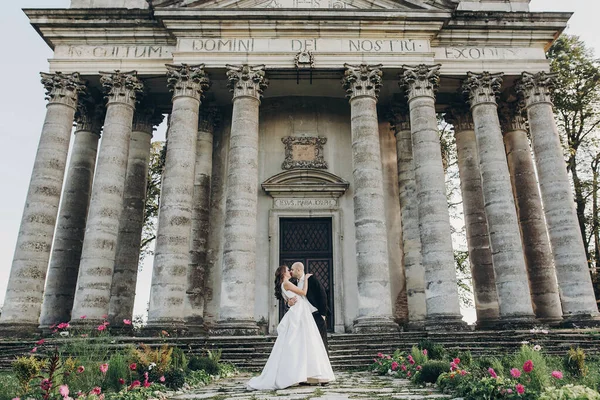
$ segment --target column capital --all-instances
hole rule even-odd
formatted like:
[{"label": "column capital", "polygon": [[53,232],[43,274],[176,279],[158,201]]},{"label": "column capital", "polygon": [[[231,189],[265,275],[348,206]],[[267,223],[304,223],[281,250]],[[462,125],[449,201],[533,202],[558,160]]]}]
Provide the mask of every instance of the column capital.
[{"label": "column capital", "polygon": [[429,97],[434,98],[440,82],[440,76],[439,71],[441,67],[441,64],[431,65],[419,64],[421,65],[414,66],[402,65],[403,72],[399,76],[400,81],[399,85],[405,92],[409,102],[416,97]]},{"label": "column capital", "polygon": [[468,104],[464,103],[455,103],[450,105],[450,109],[446,113],[444,117],[446,121],[454,126],[454,131],[455,135],[465,131],[474,131],[474,124],[471,112]]},{"label": "column capital", "polygon": [[135,107],[136,102],[143,91],[143,84],[137,75],[137,71],[122,72],[118,69],[113,72],[100,72],[101,76],[100,81],[107,94],[108,104],[115,103],[122,103],[130,106]]},{"label": "column capital", "polygon": [[518,102],[502,102],[499,107],[499,117],[503,134],[510,132],[519,130],[526,131],[528,130],[525,110],[523,102],[516,101]]},{"label": "column capital", "polygon": [[227,70],[228,87],[233,94],[233,99],[240,97],[252,97],[260,101],[264,90],[266,89],[269,83],[265,73],[265,65],[259,65],[251,66],[247,64],[241,65],[232,65],[226,64]]},{"label": "column capital", "polygon": [[551,94],[551,90],[555,84],[558,74],[556,73],[549,73],[541,72],[534,74],[526,72],[523,72],[520,79],[517,83],[516,88],[518,94],[523,98],[526,107],[536,104],[543,103],[547,103],[552,104]]},{"label": "column capital", "polygon": [[47,73],[41,72],[41,82],[44,86],[46,90],[46,99],[50,103],[54,103],[63,104],[76,109],[79,95],[87,90],[81,78],[79,73],[64,74],[60,72],[52,73]]},{"label": "column capital", "polygon": [[99,137],[101,136],[101,132],[105,116],[106,108],[100,98],[90,95],[85,96],[80,96],[78,102],[75,114],[75,120],[77,125],[76,129],[76,133],[79,131],[86,131],[91,132]]},{"label": "column capital", "polygon": [[186,64],[176,65],[167,64],[167,84],[169,88],[173,93],[173,99],[181,96],[194,98],[199,101],[200,101],[205,91],[207,91],[210,86],[210,80],[204,70],[204,64],[190,65]]},{"label": "column capital", "polygon": [[218,108],[214,106],[210,106],[208,107],[203,107],[200,109],[198,123],[198,131],[205,132],[214,133],[215,128],[221,120],[221,116],[220,112]]},{"label": "column capital", "polygon": [[346,92],[346,96],[351,100],[357,97],[364,96],[371,97],[377,100],[380,89],[382,85],[382,79],[383,73],[381,70],[382,65],[369,65],[365,64],[357,65],[344,64],[345,69],[344,76],[342,80],[342,84]]},{"label": "column capital", "polygon": [[410,112],[407,103],[403,102],[393,102],[385,114],[388,118],[395,135],[402,131],[411,131],[410,118]]},{"label": "column capital", "polygon": [[493,74],[486,71],[481,73],[477,73],[467,72],[467,78],[462,85],[462,90],[464,94],[468,96],[468,101],[471,107],[472,108],[480,104],[490,103],[497,104],[496,98],[500,91],[503,73],[495,73]]},{"label": "column capital", "polygon": [[160,125],[164,119],[164,115],[158,110],[153,102],[146,97],[135,112],[134,115],[132,127],[132,131],[144,132],[152,135],[153,132],[156,126]]}]

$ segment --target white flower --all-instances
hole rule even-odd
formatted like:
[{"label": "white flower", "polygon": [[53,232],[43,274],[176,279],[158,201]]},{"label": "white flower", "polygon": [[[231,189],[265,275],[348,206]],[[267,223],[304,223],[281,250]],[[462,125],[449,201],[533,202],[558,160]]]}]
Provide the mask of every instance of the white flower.
[{"label": "white flower", "polygon": [[534,347],[533,345],[533,350],[535,351],[539,351],[541,350],[541,346],[539,345],[535,345]]},{"label": "white flower", "polygon": [[522,341],[521,343],[522,345],[526,345],[530,343],[527,341]]},{"label": "white flower", "polygon": [[65,337],[69,336],[69,332],[67,331],[62,331],[58,334],[60,334],[60,336]]},{"label": "white flower", "polygon": [[541,330],[541,333],[546,334],[550,333],[548,332],[550,331],[543,329],[545,330]]},{"label": "white flower", "polygon": [[158,364],[154,363],[151,363],[148,368],[149,372],[150,371]]}]

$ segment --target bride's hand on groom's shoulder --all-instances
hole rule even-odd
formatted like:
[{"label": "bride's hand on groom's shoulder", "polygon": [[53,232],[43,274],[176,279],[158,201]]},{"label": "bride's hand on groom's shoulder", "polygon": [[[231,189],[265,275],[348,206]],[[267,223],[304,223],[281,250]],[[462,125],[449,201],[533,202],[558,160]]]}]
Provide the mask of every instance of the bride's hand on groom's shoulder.
[{"label": "bride's hand on groom's shoulder", "polygon": [[305,275],[305,280],[309,280],[307,279],[309,278],[314,275],[311,273]]}]

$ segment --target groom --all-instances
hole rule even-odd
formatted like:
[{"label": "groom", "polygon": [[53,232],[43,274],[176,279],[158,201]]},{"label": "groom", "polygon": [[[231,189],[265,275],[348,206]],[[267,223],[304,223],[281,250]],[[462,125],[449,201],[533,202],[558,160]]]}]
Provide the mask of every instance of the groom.
[{"label": "groom", "polygon": [[[326,349],[328,353],[327,330],[326,317],[329,313],[327,297],[325,290],[317,278],[314,275],[309,277],[309,282],[308,291],[306,297],[310,304],[318,309],[312,314],[317,326]],[[291,274],[293,278],[297,279],[299,288],[303,290],[304,282],[304,266],[302,262],[297,262],[291,265]],[[288,301],[288,305],[293,307],[297,300],[296,296]]]}]

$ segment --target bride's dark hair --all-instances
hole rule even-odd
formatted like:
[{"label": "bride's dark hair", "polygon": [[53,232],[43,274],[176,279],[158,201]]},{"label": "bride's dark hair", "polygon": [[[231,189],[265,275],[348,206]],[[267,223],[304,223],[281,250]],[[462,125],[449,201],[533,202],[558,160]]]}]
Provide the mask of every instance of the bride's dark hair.
[{"label": "bride's dark hair", "polygon": [[285,273],[288,269],[287,265],[282,265],[276,270],[275,275],[275,297],[279,300],[283,300],[282,290],[281,285],[283,281]]}]

